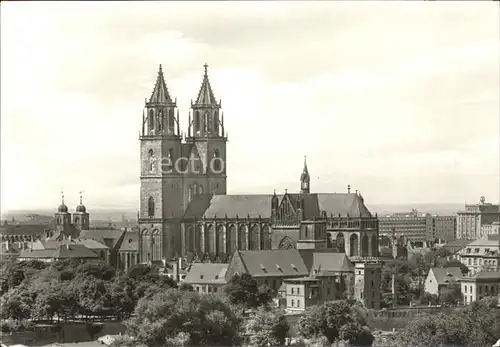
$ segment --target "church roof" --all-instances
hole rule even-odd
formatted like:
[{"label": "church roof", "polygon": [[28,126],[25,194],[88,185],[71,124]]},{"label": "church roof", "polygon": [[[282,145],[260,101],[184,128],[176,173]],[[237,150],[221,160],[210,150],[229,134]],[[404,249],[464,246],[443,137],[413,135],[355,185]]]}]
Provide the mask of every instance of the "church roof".
[{"label": "church roof", "polygon": [[22,235],[31,236],[43,236],[45,230],[49,229],[48,225],[36,224],[21,224],[19,225],[5,225],[0,227],[0,235],[19,236],[24,236]]},{"label": "church roof", "polygon": [[309,272],[306,266],[299,250],[258,250],[253,251],[237,251],[234,255],[239,257],[244,265],[248,273],[255,277],[274,277],[295,276],[299,277],[308,276]]},{"label": "church roof", "polygon": [[[271,208],[272,194],[256,194],[254,195],[204,195],[194,197],[188,207],[185,214],[185,218],[223,218],[227,215],[228,218],[245,218],[249,216],[252,218],[271,218]],[[340,215],[344,217],[348,214],[354,218],[361,216],[367,218],[372,216],[360,195],[352,193],[308,194],[293,194],[286,194],[295,208],[297,200],[301,196],[304,203],[304,215],[305,219],[311,219],[315,217],[321,217],[322,210],[326,212],[328,216],[332,215],[336,216]],[[284,195],[277,195],[280,201],[283,199]]]},{"label": "church roof", "polygon": [[150,98],[149,103],[160,104],[172,104],[172,100],[169,94],[164,77],[161,64],[160,63],[157,79],[152,94]]},{"label": "church roof", "polygon": [[215,106],[220,107],[216,100],[212,89],[209,80],[207,71],[208,65],[206,64],[204,65],[205,71],[201,87],[199,91],[198,96],[194,105],[195,106]]}]

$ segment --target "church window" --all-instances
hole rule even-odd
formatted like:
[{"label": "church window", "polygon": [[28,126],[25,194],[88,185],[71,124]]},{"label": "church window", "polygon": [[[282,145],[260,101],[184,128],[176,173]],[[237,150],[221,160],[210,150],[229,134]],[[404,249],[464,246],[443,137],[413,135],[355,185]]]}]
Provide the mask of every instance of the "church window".
[{"label": "church window", "polygon": [[194,183],[193,188],[193,195],[197,195],[198,193],[198,184],[196,183]]},{"label": "church window", "polygon": [[213,157],[214,163],[213,167],[215,171],[220,171],[221,169],[221,165],[220,154],[219,149],[216,149]]},{"label": "church window", "polygon": [[57,224],[61,224],[62,221],[61,217],[58,217],[57,220]]},{"label": "church window", "polygon": [[203,187],[201,184],[199,187],[199,195],[203,195],[204,192]]},{"label": "church window", "polygon": [[153,130],[154,126],[154,111],[152,110],[149,111],[148,120],[148,126],[149,130]]},{"label": "church window", "polygon": [[192,186],[189,186],[188,191],[188,201],[190,202],[192,200],[193,196],[193,190]]},{"label": "church window", "polygon": [[217,110],[215,110],[214,113],[214,131],[216,134],[217,136],[219,133],[219,115]]},{"label": "church window", "polygon": [[152,172],[155,170],[155,158],[154,153],[152,149],[151,148],[148,152],[148,169],[151,173]]},{"label": "church window", "polygon": [[154,217],[154,211],[155,207],[154,205],[154,201],[153,197],[150,196],[148,200],[148,216],[150,217]]},{"label": "church window", "polygon": [[195,122],[194,126],[195,128],[195,132],[199,132],[200,130],[200,113],[201,112],[197,111],[195,113]]},{"label": "church window", "polygon": [[157,119],[157,126],[158,130],[163,130],[164,116],[163,111],[159,111],[159,113]]},{"label": "church window", "polygon": [[174,132],[175,125],[175,121],[174,110],[172,109],[169,110],[168,123],[169,131]]},{"label": "church window", "polygon": [[207,133],[209,132],[209,118],[210,118],[207,111],[206,113],[205,111],[204,118],[204,132]]},{"label": "church window", "polygon": [[75,224],[79,223],[79,217],[75,217],[74,222]]}]

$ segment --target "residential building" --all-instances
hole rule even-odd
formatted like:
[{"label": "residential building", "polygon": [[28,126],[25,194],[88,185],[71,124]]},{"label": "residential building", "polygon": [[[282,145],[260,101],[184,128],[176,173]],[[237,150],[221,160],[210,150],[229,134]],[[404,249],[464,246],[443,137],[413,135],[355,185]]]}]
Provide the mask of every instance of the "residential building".
[{"label": "residential building", "polygon": [[424,283],[425,292],[434,295],[439,295],[440,291],[445,287],[452,283],[457,283],[461,279],[463,275],[459,267],[452,267],[444,268],[440,267],[436,267],[430,269]]},{"label": "residential building", "polygon": [[70,247],[69,250],[76,250],[82,254],[91,254],[88,252],[84,253],[79,250],[83,247],[95,253],[100,260],[109,264],[110,258],[110,252],[109,248],[105,245],[94,240],[90,239],[73,239],[69,238],[69,239],[59,241],[49,240],[38,240],[34,242],[30,245],[30,252],[31,255],[33,258],[37,251],[54,251],[66,245],[71,246],[77,246],[75,247]]},{"label": "residential building", "polygon": [[500,271],[500,241],[498,233],[497,235],[486,235],[477,240],[469,243],[468,245],[457,252],[461,262],[469,268],[469,277],[481,271]]},{"label": "residential building", "polygon": [[229,279],[226,274],[228,270],[229,264],[212,263],[193,263],[190,268],[183,282],[192,285],[195,291],[201,293],[217,293],[227,283]]},{"label": "residential building", "polygon": [[0,242],[8,247],[14,247],[19,250],[28,249],[31,242],[44,238],[45,234],[49,227],[43,224],[5,224],[0,227]]},{"label": "residential building", "polygon": [[471,243],[476,240],[462,239],[458,239],[448,242],[440,248],[446,251],[450,254],[448,260],[460,260],[460,258],[459,251]]},{"label": "residential building", "polygon": [[141,165],[140,214],[138,221],[140,228],[139,246],[140,262],[158,261],[164,258],[169,260],[181,256],[186,257],[192,255],[196,261],[231,262],[230,258],[236,251],[282,249],[327,248],[344,252],[350,257],[378,257],[378,219],[369,212],[359,191],[352,193],[349,185],[346,193],[311,193],[310,176],[306,161],[303,167],[297,193],[246,195],[227,195],[227,166],[226,153],[227,135],[220,101],[215,98],[205,64],[205,69],[197,99],[190,106],[193,117],[189,116],[187,134],[183,135],[180,130],[177,104],[168,91],[161,66],[150,98],[146,101],[140,136],[140,149]]},{"label": "residential building", "polygon": [[500,292],[500,271],[481,271],[470,277],[465,277],[460,280],[461,288],[463,299],[465,304],[469,304],[475,301],[481,300],[482,298],[490,296],[498,296]]},{"label": "residential building", "polygon": [[500,205],[496,204],[487,203],[484,196],[481,196],[479,204],[465,204],[465,210],[457,212],[457,238],[474,239],[478,239],[485,235],[490,230],[489,228],[483,229],[483,225],[490,225],[494,222],[500,221]]}]

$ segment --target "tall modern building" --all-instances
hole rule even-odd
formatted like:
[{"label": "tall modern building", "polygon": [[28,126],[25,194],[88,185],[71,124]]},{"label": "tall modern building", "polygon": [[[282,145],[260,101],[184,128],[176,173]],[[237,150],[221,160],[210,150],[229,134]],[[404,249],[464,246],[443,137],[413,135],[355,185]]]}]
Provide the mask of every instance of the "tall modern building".
[{"label": "tall modern building", "polygon": [[309,171],[305,159],[295,192],[242,195],[227,195],[227,177],[228,159],[226,155],[227,136],[225,132],[221,103],[215,98],[205,65],[200,89],[195,100],[191,102],[188,122],[187,133],[181,133],[179,115],[176,102],[169,93],[161,67],[151,96],[145,103],[140,141],[141,186],[140,190],[139,237],[140,261],[147,262],[192,255],[195,259],[217,261],[229,261],[229,257],[239,250],[304,249],[335,249],[344,252],[353,260],[360,258],[376,258],[378,254],[378,219],[368,209],[360,192],[352,193],[349,185],[346,193],[314,193],[311,188]]},{"label": "tall modern building", "polygon": [[465,210],[457,211],[457,238],[462,239],[478,239],[489,233],[489,229],[493,231],[494,227],[487,227],[492,225],[496,222],[500,222],[500,206],[496,204],[487,203],[484,196],[481,196],[479,204],[465,204]]}]

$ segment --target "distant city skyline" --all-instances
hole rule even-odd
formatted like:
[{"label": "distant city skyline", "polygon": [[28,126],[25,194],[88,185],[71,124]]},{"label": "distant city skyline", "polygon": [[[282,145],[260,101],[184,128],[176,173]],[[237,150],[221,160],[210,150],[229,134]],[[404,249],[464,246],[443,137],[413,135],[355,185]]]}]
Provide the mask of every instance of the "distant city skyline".
[{"label": "distant city skyline", "polygon": [[37,209],[52,210],[60,203],[62,190],[70,210],[78,204],[79,191],[84,190],[84,202],[90,210],[105,208],[136,210],[139,202],[139,133],[145,97],[150,97],[161,63],[170,95],[178,100],[182,131],[187,131],[189,105],[199,90],[205,62],[216,98],[221,100],[228,134],[228,194],[298,191],[304,155],[307,155],[312,192],[347,192],[347,185],[363,194],[367,205],[437,203],[477,203],[482,195],[490,203],[500,202],[500,62],[498,5],[492,2],[210,2],[206,3],[154,2],[21,2],[2,3],[1,32],[1,210]]}]

